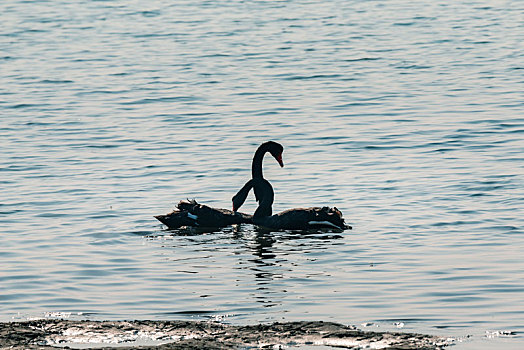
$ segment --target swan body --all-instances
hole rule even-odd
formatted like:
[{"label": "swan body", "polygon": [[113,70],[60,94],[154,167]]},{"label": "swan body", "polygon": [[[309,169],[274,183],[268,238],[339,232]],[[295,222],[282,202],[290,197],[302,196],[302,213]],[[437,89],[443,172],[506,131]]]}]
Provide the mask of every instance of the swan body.
[{"label": "swan body", "polygon": [[341,211],[336,208],[324,207],[296,208],[286,210],[276,214],[272,215],[272,205],[274,197],[274,192],[270,183],[265,179],[251,179],[233,198],[234,208],[238,210],[247,197],[247,193],[254,188],[255,196],[259,204],[252,218],[252,222],[259,226],[271,229],[284,230],[304,230],[327,229],[336,229],[340,230],[351,229],[351,226],[346,225],[343,217]]},{"label": "swan body", "polygon": [[235,224],[248,223],[252,223],[252,216],[247,214],[242,213],[220,208],[213,208],[206,205],[200,204],[194,200],[187,201],[180,201],[175,210],[168,214],[155,216],[155,218],[164,224],[170,229],[177,229],[181,227],[195,227],[206,228],[210,227],[217,228],[224,227]]},{"label": "swan body", "polygon": [[337,208],[321,207],[311,207],[309,208],[299,208],[289,209],[274,215],[267,217],[254,217],[253,222],[260,226],[273,229],[294,230],[305,230],[320,229],[324,228],[329,229],[336,229],[343,230],[348,228],[345,224],[341,213]]}]

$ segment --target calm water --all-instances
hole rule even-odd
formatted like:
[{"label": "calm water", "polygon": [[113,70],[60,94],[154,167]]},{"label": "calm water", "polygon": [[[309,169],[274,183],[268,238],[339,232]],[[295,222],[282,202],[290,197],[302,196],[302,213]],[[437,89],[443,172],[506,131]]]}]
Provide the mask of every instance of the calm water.
[{"label": "calm water", "polygon": [[[0,3],[0,230],[0,320],[24,319],[61,311],[89,319],[217,319],[237,324],[289,320],[326,320],[358,325],[368,323],[367,329],[397,329],[396,323],[404,323],[403,330],[458,337],[473,336],[456,349],[520,348],[524,341],[524,103],[523,4],[519,1],[472,1],[455,4],[445,1],[176,1],[39,1],[5,0]],[[297,206],[336,205],[355,229],[344,233],[303,236],[288,233],[260,234],[250,225],[203,235],[185,235],[166,231],[152,216],[170,211],[178,200],[190,197],[213,206],[230,208],[230,198],[250,176],[250,159],[259,143],[271,139],[284,144],[284,169],[267,157],[264,172],[276,189],[275,212]],[[251,212],[257,207],[252,198],[244,211]],[[496,331],[514,332],[498,337]]]}]

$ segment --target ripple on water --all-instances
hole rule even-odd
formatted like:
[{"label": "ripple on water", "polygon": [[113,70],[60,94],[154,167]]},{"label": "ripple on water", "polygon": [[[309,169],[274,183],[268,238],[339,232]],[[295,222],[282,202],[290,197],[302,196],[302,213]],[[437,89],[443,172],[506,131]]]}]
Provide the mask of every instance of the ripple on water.
[{"label": "ripple on water", "polygon": [[[514,277],[521,273],[523,183],[522,146],[523,118],[519,51],[522,40],[519,12],[515,7],[405,2],[291,2],[210,3],[194,2],[148,6],[124,2],[88,2],[73,6],[59,1],[36,3],[29,13],[19,0],[0,4],[5,19],[0,40],[3,81],[0,88],[0,147],[0,206],[2,285],[0,319],[39,317],[47,312],[82,313],[83,317],[98,319],[211,319],[217,315],[230,315],[226,321],[238,324],[287,320],[324,320],[395,328],[402,321],[409,330],[458,337],[473,334],[472,347],[479,347],[514,346],[522,332],[522,282]],[[286,232],[265,234],[248,225],[209,232],[164,231],[152,216],[170,211],[179,199],[194,198],[211,206],[230,208],[232,195],[250,176],[251,157],[258,144],[269,139],[284,143],[285,168],[266,160],[264,174],[275,187],[275,212],[294,207],[326,205],[339,207],[355,230],[334,234],[302,235]],[[251,196],[243,209],[252,213],[257,205]],[[487,337],[485,332],[501,331],[500,336]],[[504,337],[506,331],[515,332],[516,336]]]}]

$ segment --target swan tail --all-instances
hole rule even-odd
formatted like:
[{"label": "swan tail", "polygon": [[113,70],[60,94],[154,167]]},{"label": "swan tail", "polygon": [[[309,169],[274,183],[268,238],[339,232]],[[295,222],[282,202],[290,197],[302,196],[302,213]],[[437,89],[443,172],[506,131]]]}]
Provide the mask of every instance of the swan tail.
[{"label": "swan tail", "polygon": [[338,208],[334,207],[333,208],[327,207],[323,207],[321,208],[315,208],[314,213],[315,215],[314,220],[311,220],[307,223],[310,225],[320,227],[318,226],[338,228],[342,230],[347,229],[351,229],[351,226],[346,225],[342,213]]}]

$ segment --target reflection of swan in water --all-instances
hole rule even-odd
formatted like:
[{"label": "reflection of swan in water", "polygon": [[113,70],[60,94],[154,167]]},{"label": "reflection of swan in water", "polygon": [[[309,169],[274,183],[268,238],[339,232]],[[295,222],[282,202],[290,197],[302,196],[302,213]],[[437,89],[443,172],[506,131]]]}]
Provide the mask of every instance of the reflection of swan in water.
[{"label": "reflection of swan in water", "polygon": [[[242,300],[238,306],[228,306],[223,313],[244,313],[246,306],[250,310],[263,308],[263,317],[275,319],[288,310],[289,298],[301,293],[300,288],[296,284],[296,279],[308,283],[311,278],[313,282],[319,280],[317,274],[322,274],[323,266],[309,263],[324,255],[316,253],[330,252],[333,246],[342,244],[342,235],[324,232],[309,233],[284,231],[270,232],[251,225],[237,225],[211,231],[193,227],[169,232],[168,237],[164,234],[150,237],[163,252],[167,251],[170,260],[176,261],[175,270],[191,273],[193,277],[200,281],[195,288],[196,293],[219,297],[213,290],[218,284],[228,283],[241,289]],[[216,279],[206,279],[211,273]],[[224,265],[231,267],[223,271]]]},{"label": "reflection of swan in water", "polygon": [[[316,253],[320,251],[329,251],[333,246],[341,243],[342,235],[315,232],[308,235],[303,232],[277,231],[273,232],[255,227],[255,236],[250,235],[238,236],[242,240],[246,240],[246,248],[249,248],[254,258],[242,260],[247,263],[243,269],[251,271],[255,290],[250,299],[262,306],[267,311],[262,311],[265,317],[275,320],[285,314],[289,306],[289,298],[295,298],[307,295],[308,292],[297,289],[297,279],[305,283],[310,284],[309,278],[313,283],[319,279],[318,274],[325,275],[322,271],[318,271],[318,265],[303,266],[304,262],[318,259]],[[252,226],[241,226],[244,233],[248,227],[251,230]]]},{"label": "reflection of swan in water", "polygon": [[318,278],[313,276],[316,272],[308,272],[301,267],[295,272],[297,257],[301,262],[305,255],[313,255],[318,251],[329,251],[333,245],[340,244],[341,235],[317,232],[309,234],[302,232],[292,232],[286,231],[276,232],[255,228],[254,234],[244,234],[249,227],[250,231],[253,226],[241,226],[241,230],[236,237],[238,240],[245,241],[245,245],[251,252],[253,259],[243,259],[243,269],[252,271],[253,281],[256,290],[251,299],[265,308],[274,308],[273,311],[265,311],[276,317],[275,312],[279,313],[287,298],[289,292],[293,293],[295,283],[292,281],[297,277],[306,280],[310,278]]}]

